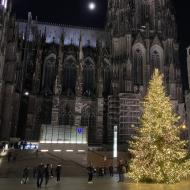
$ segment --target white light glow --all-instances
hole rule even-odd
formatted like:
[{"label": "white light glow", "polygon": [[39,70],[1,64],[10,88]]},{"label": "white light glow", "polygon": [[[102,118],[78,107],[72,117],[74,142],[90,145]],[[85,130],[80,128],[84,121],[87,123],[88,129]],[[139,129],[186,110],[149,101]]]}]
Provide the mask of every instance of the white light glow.
[{"label": "white light glow", "polygon": [[78,152],[85,152],[85,150],[78,150]]},{"label": "white light glow", "polygon": [[118,142],[117,143],[118,139],[117,141],[117,135],[118,131],[117,126],[114,126],[114,138],[113,151],[113,158],[117,158],[118,156],[117,144]]},{"label": "white light glow", "polygon": [[66,150],[66,152],[74,152],[74,150]]},{"label": "white light glow", "polygon": [[41,150],[41,152],[48,152],[50,150]]},{"label": "white light glow", "polygon": [[2,0],[1,4],[6,10],[7,6],[7,0]]},{"label": "white light glow", "polygon": [[5,10],[7,7],[7,0],[5,0],[4,3]]},{"label": "white light glow", "polygon": [[8,144],[6,144],[4,150],[7,151],[8,151]]},{"label": "white light glow", "polygon": [[55,152],[61,152],[61,150],[52,150]]},{"label": "white light glow", "polygon": [[1,5],[5,6],[4,5],[5,0],[2,0]]},{"label": "white light glow", "polygon": [[91,10],[95,10],[96,6],[97,5],[93,2],[90,2],[88,5],[89,9]]},{"label": "white light glow", "polygon": [[24,94],[25,96],[29,96],[29,92],[27,90]]},{"label": "white light glow", "polygon": [[43,140],[39,142],[42,144],[87,144],[87,142],[85,141],[45,141]]},{"label": "white light glow", "polygon": [[0,156],[6,156],[8,152],[3,149],[3,150],[0,154]]}]

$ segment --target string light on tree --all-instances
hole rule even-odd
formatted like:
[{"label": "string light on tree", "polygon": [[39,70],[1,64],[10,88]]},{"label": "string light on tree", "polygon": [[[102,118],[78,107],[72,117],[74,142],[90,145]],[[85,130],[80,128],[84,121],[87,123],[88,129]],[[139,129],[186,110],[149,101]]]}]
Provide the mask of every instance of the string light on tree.
[{"label": "string light on tree", "polygon": [[148,92],[143,103],[143,114],[141,119],[141,123],[142,127],[138,130],[137,134],[130,143],[130,151],[132,155],[132,159],[130,163],[130,169],[128,175],[130,178],[137,182],[165,183],[175,183],[180,181],[184,178],[190,175],[190,162],[187,158],[188,153],[187,148],[187,143],[180,139],[180,131],[182,127],[177,124],[180,118],[173,113],[172,105],[170,101],[170,98],[166,96],[165,90],[163,84],[163,76],[156,69],[149,84]]}]

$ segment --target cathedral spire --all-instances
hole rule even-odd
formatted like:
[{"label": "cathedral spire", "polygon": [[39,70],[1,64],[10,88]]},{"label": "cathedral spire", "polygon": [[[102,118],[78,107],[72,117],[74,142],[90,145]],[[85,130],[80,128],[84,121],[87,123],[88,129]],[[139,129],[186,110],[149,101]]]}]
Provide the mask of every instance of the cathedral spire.
[{"label": "cathedral spire", "polygon": [[[150,27],[148,27],[152,34],[153,35],[157,33],[164,39],[165,35],[174,38],[176,38],[176,30],[175,19],[173,11],[173,6],[171,5],[171,1],[167,0],[130,0],[128,1],[121,1],[115,2],[109,1],[108,18],[108,23],[107,25],[108,29],[113,36],[123,36],[127,33],[131,32],[135,35],[137,34],[139,30],[142,30],[142,27],[146,27],[147,25]],[[171,27],[166,27],[169,25]],[[125,30],[123,29],[125,26]],[[146,33],[147,35],[147,31],[145,31]]]},{"label": "cathedral spire", "polygon": [[64,33],[65,32],[62,32],[60,40],[60,44],[62,48],[64,45],[65,38]]},{"label": "cathedral spire", "polygon": [[83,60],[84,56],[83,51],[83,47],[82,36],[82,32],[80,32],[79,45],[79,61],[81,62]]}]

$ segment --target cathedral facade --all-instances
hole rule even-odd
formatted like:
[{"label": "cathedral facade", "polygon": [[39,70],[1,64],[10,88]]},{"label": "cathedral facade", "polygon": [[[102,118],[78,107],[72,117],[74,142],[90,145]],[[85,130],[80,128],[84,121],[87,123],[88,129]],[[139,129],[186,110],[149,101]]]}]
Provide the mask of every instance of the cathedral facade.
[{"label": "cathedral facade", "polygon": [[125,143],[135,131],[134,127],[139,127],[139,120],[141,113],[140,102],[145,95],[148,83],[155,68],[159,69],[164,75],[164,81],[167,92],[170,96],[174,106],[174,110],[184,118],[184,104],[179,57],[179,46],[177,42],[177,32],[173,8],[170,0],[109,0],[108,5],[106,30],[101,30],[44,23],[32,19],[31,13],[28,14],[28,21],[17,20],[11,13],[11,1],[1,1],[1,30],[0,35],[1,39],[0,60],[0,136],[1,140],[6,140],[12,137],[20,137],[21,139],[40,140],[42,124],[59,130],[67,127],[79,129],[87,128],[87,139],[89,145],[100,145],[113,142],[113,131],[114,125],[118,125],[118,139],[120,143]]}]

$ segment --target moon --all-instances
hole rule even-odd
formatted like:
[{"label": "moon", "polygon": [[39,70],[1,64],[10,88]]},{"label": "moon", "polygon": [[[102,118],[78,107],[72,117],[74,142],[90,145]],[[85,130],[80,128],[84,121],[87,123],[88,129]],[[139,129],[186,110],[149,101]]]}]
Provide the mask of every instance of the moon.
[{"label": "moon", "polygon": [[96,6],[97,5],[93,2],[90,2],[88,5],[89,10],[91,10],[91,11],[95,10]]}]

